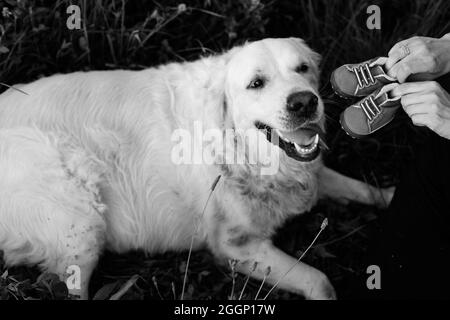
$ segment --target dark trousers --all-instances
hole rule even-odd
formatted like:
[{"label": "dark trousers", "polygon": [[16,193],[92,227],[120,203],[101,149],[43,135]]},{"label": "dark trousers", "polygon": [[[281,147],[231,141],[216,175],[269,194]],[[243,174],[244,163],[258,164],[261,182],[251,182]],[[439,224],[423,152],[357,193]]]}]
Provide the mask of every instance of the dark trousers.
[{"label": "dark trousers", "polygon": [[450,141],[433,134],[425,143],[416,146],[415,160],[404,168],[402,175],[389,211],[383,219],[381,234],[368,259],[368,265],[374,264],[379,266],[381,271],[381,289],[368,293],[375,298],[450,298]]},{"label": "dark trousers", "polygon": [[[403,167],[400,177],[400,181],[390,207],[388,211],[381,221],[382,228],[381,233],[370,249],[366,265],[376,265],[380,267],[381,289],[368,289],[365,283],[370,274],[365,275],[357,281],[354,298],[383,299],[416,299],[425,298],[450,299],[450,141],[430,132],[430,136],[424,142],[414,146],[414,159]],[[448,90],[449,79],[447,77],[442,84]]]}]

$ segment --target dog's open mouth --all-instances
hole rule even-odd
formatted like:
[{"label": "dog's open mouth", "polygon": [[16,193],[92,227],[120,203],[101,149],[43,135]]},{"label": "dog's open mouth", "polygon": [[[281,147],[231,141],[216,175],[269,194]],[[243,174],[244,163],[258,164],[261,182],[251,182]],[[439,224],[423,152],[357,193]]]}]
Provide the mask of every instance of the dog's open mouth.
[{"label": "dog's open mouth", "polygon": [[265,131],[267,140],[280,148],[290,157],[298,161],[308,162],[317,158],[320,153],[320,137],[323,130],[317,125],[309,125],[305,127],[302,127],[293,131],[284,131],[277,129],[275,129],[261,122],[257,121],[254,125],[260,130]]}]

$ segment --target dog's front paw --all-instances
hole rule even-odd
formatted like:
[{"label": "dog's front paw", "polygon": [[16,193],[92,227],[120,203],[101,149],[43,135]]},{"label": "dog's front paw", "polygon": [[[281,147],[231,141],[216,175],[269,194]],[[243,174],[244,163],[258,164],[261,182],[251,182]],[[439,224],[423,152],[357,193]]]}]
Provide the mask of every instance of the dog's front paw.
[{"label": "dog's front paw", "polygon": [[321,276],[317,278],[309,293],[306,297],[309,300],[336,300],[337,298],[335,290],[331,283],[325,275],[321,275]]}]

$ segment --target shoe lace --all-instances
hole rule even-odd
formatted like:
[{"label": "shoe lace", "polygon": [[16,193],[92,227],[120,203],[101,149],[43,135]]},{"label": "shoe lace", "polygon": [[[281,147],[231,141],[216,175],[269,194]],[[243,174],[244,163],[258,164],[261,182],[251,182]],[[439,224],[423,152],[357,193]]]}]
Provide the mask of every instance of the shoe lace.
[{"label": "shoe lace", "polygon": [[360,106],[363,111],[369,120],[370,121],[372,121],[381,114],[381,110],[379,106],[378,107],[374,100],[372,96],[369,96],[369,97],[361,102]]},{"label": "shoe lace", "polygon": [[352,68],[351,70],[355,73],[358,83],[361,88],[367,87],[374,84],[376,82],[372,74],[368,64],[367,63],[360,66]]}]

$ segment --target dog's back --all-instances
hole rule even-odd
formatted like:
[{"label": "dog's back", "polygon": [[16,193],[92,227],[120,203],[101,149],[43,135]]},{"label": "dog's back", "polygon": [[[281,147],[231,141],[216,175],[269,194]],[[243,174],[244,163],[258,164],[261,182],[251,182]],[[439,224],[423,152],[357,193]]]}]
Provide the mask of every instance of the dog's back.
[{"label": "dog's back", "polygon": [[[136,72],[130,71],[84,72],[49,77],[21,86],[21,92],[11,89],[0,96],[0,129],[34,125],[41,136],[51,132],[69,137],[83,151],[104,165],[103,178],[99,183],[102,201],[108,208],[106,219],[108,230],[106,237],[108,247],[120,252],[140,248],[152,252],[187,248],[190,237],[194,229],[193,216],[200,210],[211,179],[200,173],[204,167],[198,166],[186,171],[186,166],[178,166],[171,162],[171,134],[176,127],[184,124],[177,121],[170,89],[166,83],[167,78],[174,77],[180,82],[187,80],[179,76],[189,77],[181,65],[168,65],[166,70],[150,69]],[[198,189],[193,182],[200,183],[204,178],[206,183]],[[184,112],[179,119],[194,115]],[[38,153],[39,146],[35,144],[34,149]]]}]

